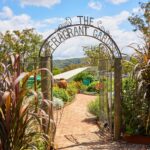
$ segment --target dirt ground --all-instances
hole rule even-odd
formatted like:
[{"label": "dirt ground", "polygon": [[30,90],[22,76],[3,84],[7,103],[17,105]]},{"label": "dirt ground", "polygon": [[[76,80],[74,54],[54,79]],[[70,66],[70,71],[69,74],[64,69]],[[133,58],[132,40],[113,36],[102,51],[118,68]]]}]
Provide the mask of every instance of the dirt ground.
[{"label": "dirt ground", "polygon": [[130,144],[123,141],[117,142],[113,141],[110,134],[106,132],[99,131],[95,118],[90,114],[88,113],[87,108],[88,103],[96,98],[95,96],[86,95],[82,94],[78,94],[75,99],[74,102],[64,108],[62,117],[60,122],[57,127],[57,129],[55,143],[59,150],[150,150],[150,146],[144,145],[142,145]]}]

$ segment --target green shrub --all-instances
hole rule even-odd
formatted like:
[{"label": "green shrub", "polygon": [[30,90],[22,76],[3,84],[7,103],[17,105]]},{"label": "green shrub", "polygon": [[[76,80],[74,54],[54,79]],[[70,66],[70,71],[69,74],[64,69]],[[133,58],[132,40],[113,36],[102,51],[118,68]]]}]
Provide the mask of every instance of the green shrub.
[{"label": "green shrub", "polygon": [[123,113],[123,119],[126,132],[130,133],[131,134],[135,133],[135,130],[137,125],[137,121],[136,110],[135,106],[136,94],[136,87],[135,80],[131,79],[133,78],[128,78],[123,80],[123,99],[122,103]]},{"label": "green shrub", "polygon": [[75,87],[76,87],[78,91],[86,91],[86,90],[88,86],[87,86],[83,84],[81,84],[83,83],[78,81],[76,82],[75,83]]},{"label": "green shrub", "polygon": [[[47,112],[43,106],[45,106],[49,111],[51,108],[51,104],[49,100],[45,100],[43,99],[40,103],[40,98],[39,93],[42,97],[41,91],[40,94],[37,89],[32,90],[27,87],[27,81],[30,76],[41,73],[41,69],[33,70],[30,72],[24,72],[20,73],[19,67],[20,69],[20,58],[18,54],[14,55],[8,56],[7,61],[9,62],[0,63],[1,74],[0,75],[0,85],[4,85],[0,87],[0,103],[1,101],[0,110],[0,150],[20,150],[27,149],[29,150],[38,149],[39,143],[40,141],[40,145],[45,146],[44,150],[45,149],[53,144],[51,140],[53,133],[44,130],[46,124],[47,129],[49,129],[51,124],[55,123],[50,119],[52,117]],[[8,66],[4,64],[10,63]],[[42,70],[46,71],[44,68]],[[43,122],[43,118],[44,120],[44,125]]]},{"label": "green shrub", "polygon": [[80,90],[82,91],[86,91],[88,86],[85,85],[81,83]]},{"label": "green shrub", "polygon": [[126,132],[130,134],[136,134],[149,135],[150,133],[150,126],[146,118],[149,114],[148,113],[148,108],[149,110],[146,100],[145,102],[143,98],[142,100],[140,96],[137,92],[137,82],[135,79],[131,78],[126,78],[128,79],[123,80],[123,99],[122,103],[123,113],[123,118],[125,129]]},{"label": "green shrub", "polygon": [[40,142],[42,141],[38,141],[37,144],[37,149],[40,150],[44,150],[45,149],[45,145],[42,143]]},{"label": "green shrub", "polygon": [[57,98],[61,99],[65,102],[71,101],[74,97],[76,93],[77,94],[78,93],[78,89],[76,85],[76,82],[70,82],[69,84],[68,82],[67,89],[63,89],[58,87],[54,87],[53,90],[53,96]]},{"label": "green shrub", "polygon": [[69,95],[69,96],[74,97],[75,95],[76,93],[77,95],[78,89],[76,87],[76,83],[74,82],[70,82],[69,84],[68,82],[67,91]]},{"label": "green shrub", "polygon": [[70,97],[67,91],[64,89],[56,87],[54,87],[53,90],[53,95],[54,97],[62,99],[65,103],[66,102],[70,101]]},{"label": "green shrub", "polygon": [[78,74],[74,77],[74,81],[78,82],[76,81],[82,81],[85,76],[86,75],[88,75],[84,72],[82,72]]},{"label": "green shrub", "polygon": [[53,68],[53,75],[56,75],[61,73],[62,71],[58,68]]},{"label": "green shrub", "polygon": [[92,75],[88,72],[83,72],[79,73],[79,74],[75,76],[74,81],[77,81],[75,82],[79,81],[83,81],[85,79],[90,80],[90,82],[94,81],[94,79],[93,75]]},{"label": "green shrub", "polygon": [[99,98],[94,99],[96,100],[90,102],[88,105],[88,111],[92,114],[96,116],[98,119],[100,112],[100,107]]},{"label": "green shrub", "polygon": [[100,82],[96,81],[94,82],[93,82],[88,86],[87,91],[90,92],[98,92],[97,88],[96,90],[96,85]]}]

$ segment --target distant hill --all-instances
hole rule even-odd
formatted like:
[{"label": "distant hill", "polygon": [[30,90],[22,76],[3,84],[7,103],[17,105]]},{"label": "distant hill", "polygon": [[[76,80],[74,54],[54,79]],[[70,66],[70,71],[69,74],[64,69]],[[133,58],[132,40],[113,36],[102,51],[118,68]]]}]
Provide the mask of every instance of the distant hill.
[{"label": "distant hill", "polygon": [[58,68],[62,69],[70,65],[77,64],[84,64],[82,65],[86,64],[86,58],[71,58],[71,59],[57,60],[53,60],[53,66],[54,68]]}]

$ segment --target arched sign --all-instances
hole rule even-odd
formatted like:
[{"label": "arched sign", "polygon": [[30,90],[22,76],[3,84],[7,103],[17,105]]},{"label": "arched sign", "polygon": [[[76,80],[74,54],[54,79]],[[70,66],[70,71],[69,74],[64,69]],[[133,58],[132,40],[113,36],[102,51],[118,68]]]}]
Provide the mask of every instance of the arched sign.
[{"label": "arched sign", "polygon": [[[122,66],[121,65],[121,57],[122,59],[121,53],[117,45],[109,33],[102,25],[101,21],[97,22],[96,26],[93,20],[95,19],[91,17],[80,16],[77,16],[77,23],[73,23],[72,19],[70,18],[66,18],[66,20],[63,24],[59,25],[58,29],[48,36],[43,43],[39,52],[39,57],[41,57],[41,61],[42,67],[47,68],[52,71],[52,56],[53,53],[61,44],[62,43],[68,39],[75,37],[84,36],[89,37],[95,39],[99,41],[99,46],[103,46],[108,50],[111,55],[111,58],[114,59],[114,96],[115,94],[114,101],[114,137],[117,141],[118,140],[120,136],[121,126],[121,97],[122,99],[121,92],[122,87],[121,89],[122,83],[121,85],[122,80],[121,73]],[[43,79],[43,81],[41,84],[41,88],[44,94],[45,90],[48,93],[43,96],[47,99],[49,99],[47,97],[51,96],[51,100],[53,99],[52,94],[52,80],[49,79],[51,78],[43,78],[45,77],[45,73],[44,71],[41,75]]]},{"label": "arched sign", "polygon": [[93,20],[95,19],[91,17],[77,16],[78,20],[78,22],[77,24],[73,24],[71,18],[66,18],[66,22],[60,25],[59,25],[58,29],[46,38],[41,47],[40,51],[39,56],[42,57],[42,52],[44,52],[45,46],[48,45],[52,54],[59,46],[59,45],[68,39],[75,37],[82,36],[90,37],[99,41],[105,45],[110,51],[112,55],[113,58],[121,58],[121,54],[119,49],[117,45],[110,35],[108,31],[106,31],[104,27],[102,25],[101,21],[97,22],[97,26],[92,25],[94,24]]}]

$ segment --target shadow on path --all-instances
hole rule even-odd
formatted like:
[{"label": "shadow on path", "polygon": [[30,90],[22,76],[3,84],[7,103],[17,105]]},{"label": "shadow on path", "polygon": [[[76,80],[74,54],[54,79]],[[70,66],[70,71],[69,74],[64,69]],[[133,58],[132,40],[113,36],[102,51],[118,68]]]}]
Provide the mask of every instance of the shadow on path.
[{"label": "shadow on path", "polygon": [[128,144],[122,141],[118,142],[114,142],[112,139],[111,135],[107,132],[105,132],[99,131],[99,129],[96,122],[96,119],[90,116],[87,110],[87,105],[97,97],[93,96],[80,94],[77,94],[77,95],[74,102],[64,108],[63,115],[60,123],[57,128],[55,144],[58,145],[58,149],[61,150],[150,150],[145,147],[147,146],[141,145]]}]

